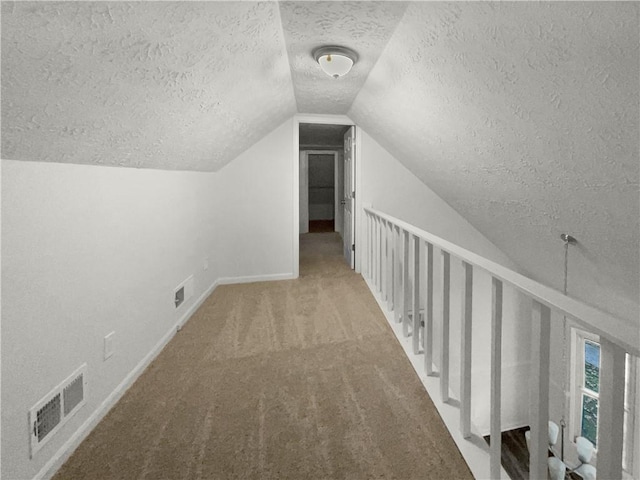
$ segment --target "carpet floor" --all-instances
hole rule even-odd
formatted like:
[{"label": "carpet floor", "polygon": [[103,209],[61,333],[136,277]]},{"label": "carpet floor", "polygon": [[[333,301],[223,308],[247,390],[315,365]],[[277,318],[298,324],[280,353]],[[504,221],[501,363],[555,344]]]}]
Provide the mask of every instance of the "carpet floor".
[{"label": "carpet floor", "polygon": [[340,236],[334,233],[301,235],[300,276],[298,280],[219,286],[55,475],[55,480],[84,479],[458,479],[473,478],[471,473],[362,278],[349,269],[343,260]]}]

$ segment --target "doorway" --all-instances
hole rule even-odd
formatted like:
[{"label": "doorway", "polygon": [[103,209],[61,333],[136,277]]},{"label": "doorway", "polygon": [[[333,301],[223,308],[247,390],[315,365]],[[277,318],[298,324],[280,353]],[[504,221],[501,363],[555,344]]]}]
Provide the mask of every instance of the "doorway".
[{"label": "doorway", "polygon": [[310,233],[342,232],[342,218],[341,189],[344,169],[341,160],[341,153],[337,150],[300,150],[299,187],[300,191],[299,212],[300,220],[299,234]]},{"label": "doorway", "polygon": [[336,222],[335,222],[337,202],[335,196],[337,189],[335,178],[337,163],[337,153],[318,153],[311,151],[307,154],[308,165],[308,195],[309,199],[308,204],[309,228],[309,233],[323,233],[336,231]]},{"label": "doorway", "polygon": [[[316,123],[312,120],[307,123],[298,119],[297,128],[298,180],[299,207],[298,212],[298,230],[301,241],[306,234],[332,234],[342,245],[343,256],[350,268],[354,268],[354,256],[355,212],[354,197],[355,177],[352,169],[355,165],[355,151],[354,134],[355,128],[350,120],[333,123],[326,123],[321,119],[322,123]],[[299,242],[296,251],[300,251]],[[349,171],[345,172],[345,164]]]}]

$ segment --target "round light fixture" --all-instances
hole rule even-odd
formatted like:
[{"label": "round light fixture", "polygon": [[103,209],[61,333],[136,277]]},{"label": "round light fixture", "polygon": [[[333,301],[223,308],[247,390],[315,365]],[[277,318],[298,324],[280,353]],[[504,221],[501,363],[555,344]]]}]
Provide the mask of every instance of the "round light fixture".
[{"label": "round light fixture", "polygon": [[334,78],[338,78],[347,74],[358,59],[357,53],[345,47],[335,46],[322,46],[313,51],[313,56],[325,73]]}]

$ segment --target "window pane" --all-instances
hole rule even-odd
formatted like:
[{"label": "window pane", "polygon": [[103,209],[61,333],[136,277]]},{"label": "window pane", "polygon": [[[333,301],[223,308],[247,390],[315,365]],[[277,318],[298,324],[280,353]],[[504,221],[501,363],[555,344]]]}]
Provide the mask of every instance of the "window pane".
[{"label": "window pane", "polygon": [[583,395],[582,422],[581,430],[582,436],[588,439],[597,447],[597,424],[598,404],[598,400],[587,395]]},{"label": "window pane", "polygon": [[595,392],[599,392],[599,379],[600,357],[600,348],[599,344],[585,340],[584,360],[585,382],[585,387]]}]

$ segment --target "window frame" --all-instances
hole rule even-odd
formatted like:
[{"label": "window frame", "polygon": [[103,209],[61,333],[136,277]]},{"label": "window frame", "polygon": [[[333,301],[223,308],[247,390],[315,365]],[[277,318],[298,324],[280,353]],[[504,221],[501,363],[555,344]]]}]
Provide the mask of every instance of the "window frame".
[{"label": "window frame", "polygon": [[[585,385],[585,359],[584,350],[586,341],[597,344],[600,348],[601,345],[599,336],[573,327],[572,344],[572,350],[571,387],[570,417],[572,420],[570,423],[570,439],[575,444],[576,438],[582,435],[582,423],[583,401],[585,395],[598,400],[598,412],[599,410],[599,392],[595,392],[589,389]],[[599,428],[599,414],[596,429],[596,439]],[[597,444],[593,455],[597,457]]]},{"label": "window frame", "polygon": [[[585,387],[585,341],[595,343],[601,348],[600,336],[571,326],[571,360],[570,376],[569,429],[570,441],[575,446],[576,438],[582,435],[583,394],[599,400],[599,391],[595,392]],[[627,434],[623,447],[624,448],[623,457],[627,462],[623,466],[623,478],[628,479],[635,478],[634,474],[640,470],[640,455],[636,454],[636,444],[640,426],[640,421],[637,417],[638,401],[640,394],[640,358],[625,354],[625,387],[624,410],[624,423]],[[597,455],[598,451],[596,446],[591,463],[597,467]],[[596,435],[598,431],[600,415],[598,415]],[[598,412],[600,406],[598,402]]]},{"label": "window frame", "polygon": [[[623,472],[631,478],[636,478],[640,456],[635,445],[636,439],[636,427],[637,421],[636,417],[637,413],[636,411],[638,398],[638,358],[627,354],[625,356],[625,384],[624,407],[624,427],[626,434],[626,441],[623,446]],[[625,458],[628,462],[625,466]]]}]

